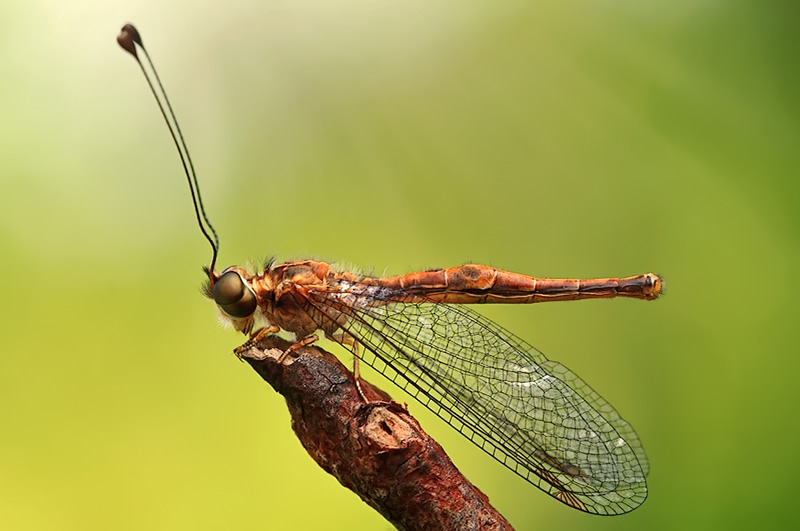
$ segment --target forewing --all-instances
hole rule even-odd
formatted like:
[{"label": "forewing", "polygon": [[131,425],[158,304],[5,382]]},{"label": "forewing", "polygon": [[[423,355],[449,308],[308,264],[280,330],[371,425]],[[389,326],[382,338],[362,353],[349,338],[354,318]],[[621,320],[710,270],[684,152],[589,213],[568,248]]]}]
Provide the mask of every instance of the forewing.
[{"label": "forewing", "polygon": [[548,359],[533,347],[481,315],[465,307],[409,299],[400,291],[370,285],[340,281],[326,290],[306,290],[308,312],[327,333],[340,330],[363,347],[356,352],[361,359],[410,394],[494,458],[531,483],[570,506],[595,514],[623,514],[639,506],[646,498],[647,459],[636,433],[611,405],[566,367]]}]

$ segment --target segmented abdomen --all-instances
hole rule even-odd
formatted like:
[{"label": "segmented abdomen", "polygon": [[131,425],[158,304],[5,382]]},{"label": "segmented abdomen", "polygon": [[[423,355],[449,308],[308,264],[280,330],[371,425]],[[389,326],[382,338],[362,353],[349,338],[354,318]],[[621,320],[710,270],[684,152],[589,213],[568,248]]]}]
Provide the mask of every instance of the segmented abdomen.
[{"label": "segmented abdomen", "polygon": [[[398,290],[409,296],[419,296],[436,302],[451,303],[529,303],[550,301],[624,297],[653,300],[661,293],[661,278],[651,273],[623,278],[578,279],[558,279],[540,278],[499,270],[488,266],[468,264],[451,268],[412,273],[393,277],[364,279],[360,281]],[[413,299],[404,298],[404,302],[413,302]]]}]

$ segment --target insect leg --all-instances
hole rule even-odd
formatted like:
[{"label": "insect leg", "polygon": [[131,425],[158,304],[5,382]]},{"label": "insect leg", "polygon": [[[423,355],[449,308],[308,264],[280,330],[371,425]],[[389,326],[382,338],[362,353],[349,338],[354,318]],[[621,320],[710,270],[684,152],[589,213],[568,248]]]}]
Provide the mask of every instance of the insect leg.
[{"label": "insect leg", "polygon": [[277,361],[279,364],[282,363],[286,356],[293,351],[311,344],[319,340],[319,337],[315,334],[313,334],[301,340],[296,342],[284,351],[278,359]]},{"label": "insect leg", "polygon": [[263,327],[253,332],[245,343],[234,349],[234,353],[238,359],[242,360],[242,354],[248,350],[266,336],[270,334],[274,334],[280,331],[279,327],[273,325],[269,327]]},{"label": "insect leg", "polygon": [[330,335],[329,338],[341,344],[351,346],[353,349],[354,358],[353,359],[353,368],[354,382],[358,392],[363,401],[368,404],[370,402],[365,395],[360,384],[360,373],[359,364],[360,360],[359,349],[359,343],[351,336],[343,332]]}]

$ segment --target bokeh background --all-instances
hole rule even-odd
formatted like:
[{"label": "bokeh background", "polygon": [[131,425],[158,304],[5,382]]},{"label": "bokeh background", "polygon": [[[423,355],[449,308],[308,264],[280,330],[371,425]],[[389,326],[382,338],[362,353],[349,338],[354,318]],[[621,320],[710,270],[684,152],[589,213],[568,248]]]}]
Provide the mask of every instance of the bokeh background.
[{"label": "bokeh background", "polygon": [[[484,309],[486,313],[586,379],[636,426],[651,459],[649,501],[628,516],[603,519],[568,509],[514,476],[414,402],[409,406],[465,473],[519,529],[772,529],[797,526],[798,430],[798,324],[793,275],[798,269],[799,61],[795,3],[720,0],[504,2],[395,0],[70,2],[6,0],[0,10],[0,279],[0,528],[20,530],[155,529],[389,529],[380,516],[317,467],[294,438],[282,399],[230,354],[243,338],[217,327],[214,306],[198,293],[209,248],[197,229],[177,156],[137,66],[113,40],[123,22],[136,22],[161,73],[191,148],[209,213],[222,237],[221,266],[253,260],[314,257],[389,274],[471,261],[540,276],[621,276],[653,271],[667,278],[667,295],[655,303],[621,300]],[[403,395],[376,375],[366,374],[402,401]]]}]

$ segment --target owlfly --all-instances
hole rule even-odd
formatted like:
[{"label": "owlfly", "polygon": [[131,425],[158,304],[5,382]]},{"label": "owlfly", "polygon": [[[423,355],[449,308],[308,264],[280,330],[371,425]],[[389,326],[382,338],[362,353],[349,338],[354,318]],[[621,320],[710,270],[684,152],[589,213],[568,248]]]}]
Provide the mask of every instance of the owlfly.
[{"label": "owlfly", "polygon": [[[473,264],[377,279],[331,268],[327,263],[310,259],[276,265],[269,261],[259,274],[235,266],[216,272],[219,240],[204,211],[194,169],[181,132],[161,83],[136,29],[130,24],[123,26],[117,42],[138,61],[178,148],[191,192],[198,224],[213,249],[205,292],[217,305],[223,318],[250,339],[234,351],[239,355],[266,335],[286,330],[297,338],[291,350],[318,340],[317,331],[354,353],[354,380],[359,383],[358,362],[363,361],[406,391],[492,457],[535,486],[570,507],[593,514],[618,515],[633,510],[646,500],[649,465],[641,443],[632,426],[604,399],[571,370],[547,358],[538,350],[464,304],[510,304],[622,297],[651,300],[659,296],[663,282],[655,274],[585,280],[537,278]],[[138,56],[141,51],[147,60],[152,78]]]}]

